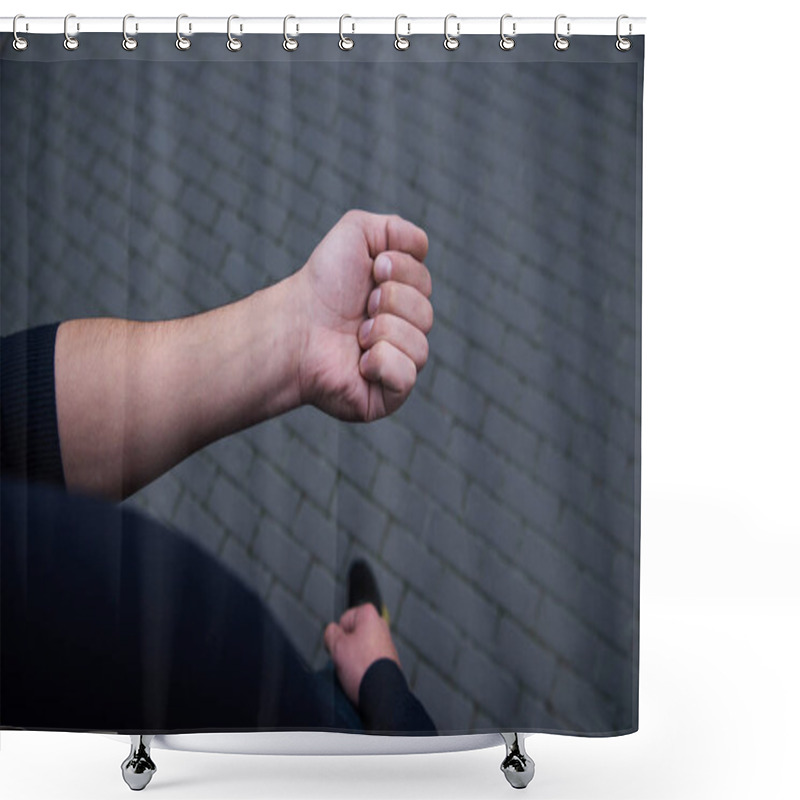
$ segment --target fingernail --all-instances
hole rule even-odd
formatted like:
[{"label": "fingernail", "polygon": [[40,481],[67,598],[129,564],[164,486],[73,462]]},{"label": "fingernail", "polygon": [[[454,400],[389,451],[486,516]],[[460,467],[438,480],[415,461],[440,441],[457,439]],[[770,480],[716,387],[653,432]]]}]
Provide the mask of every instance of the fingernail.
[{"label": "fingernail", "polygon": [[370,350],[366,350],[362,355],[360,359],[360,365],[362,369],[365,367],[369,357],[369,355],[371,351]]},{"label": "fingernail", "polygon": [[377,311],[380,303],[381,289],[377,287],[371,294],[369,298],[368,305],[368,313],[373,316]]},{"label": "fingernail", "polygon": [[384,253],[378,256],[375,262],[375,276],[377,281],[382,282],[387,280],[391,277],[392,263],[390,257]]},{"label": "fingernail", "polygon": [[364,342],[368,337],[374,323],[374,319],[367,319],[361,326],[359,333],[359,339]]}]

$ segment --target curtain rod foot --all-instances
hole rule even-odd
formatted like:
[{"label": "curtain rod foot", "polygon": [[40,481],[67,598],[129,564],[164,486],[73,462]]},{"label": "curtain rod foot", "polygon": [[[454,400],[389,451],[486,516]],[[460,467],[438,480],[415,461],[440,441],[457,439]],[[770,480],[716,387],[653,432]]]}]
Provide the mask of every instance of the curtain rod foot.
[{"label": "curtain rod foot", "polygon": [[156,771],[156,766],[150,756],[150,744],[154,735],[131,735],[131,750],[129,755],[121,765],[122,775],[127,785],[134,791],[140,791],[148,785]]},{"label": "curtain rod foot", "polygon": [[524,745],[524,738],[521,734],[513,733],[501,733],[506,746],[506,756],[500,767],[510,785],[517,789],[524,789],[534,777],[535,765],[532,759],[527,755]]}]

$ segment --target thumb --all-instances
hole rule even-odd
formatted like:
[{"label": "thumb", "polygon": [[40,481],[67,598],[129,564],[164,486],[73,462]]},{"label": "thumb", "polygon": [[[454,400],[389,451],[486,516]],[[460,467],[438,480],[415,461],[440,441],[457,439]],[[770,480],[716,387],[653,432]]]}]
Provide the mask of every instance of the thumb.
[{"label": "thumb", "polygon": [[329,653],[333,656],[337,644],[344,634],[342,629],[335,621],[328,624],[325,630],[323,639],[325,647]]},{"label": "thumb", "polygon": [[359,605],[348,609],[342,616],[340,620],[340,623],[342,631],[348,633],[352,633],[357,626],[359,614]]}]

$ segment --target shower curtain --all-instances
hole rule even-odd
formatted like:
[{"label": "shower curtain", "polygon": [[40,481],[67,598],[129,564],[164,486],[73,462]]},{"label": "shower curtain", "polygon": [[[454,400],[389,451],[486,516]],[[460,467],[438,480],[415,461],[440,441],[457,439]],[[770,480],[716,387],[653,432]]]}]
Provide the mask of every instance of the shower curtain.
[{"label": "shower curtain", "polygon": [[355,36],[353,49],[341,50],[335,36],[306,35],[292,52],[274,35],[247,36],[237,52],[218,35],[197,35],[183,52],[168,34],[143,35],[136,50],[124,51],[116,34],[85,34],[71,52],[59,36],[33,36],[23,52],[4,33],[0,42],[0,380],[2,384],[2,596],[0,726],[8,728],[150,732],[302,729],[434,735],[506,730],[612,736],[637,729],[640,422],[642,37],[620,52],[613,36],[578,36],[561,52],[548,35],[525,36],[505,52],[495,36],[470,36],[448,51],[439,37],[419,36],[403,51],[387,36]]}]

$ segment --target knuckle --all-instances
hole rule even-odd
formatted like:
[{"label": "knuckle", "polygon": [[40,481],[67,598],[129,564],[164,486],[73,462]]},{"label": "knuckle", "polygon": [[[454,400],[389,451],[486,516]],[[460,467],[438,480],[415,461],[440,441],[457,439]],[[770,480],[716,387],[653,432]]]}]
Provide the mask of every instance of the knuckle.
[{"label": "knuckle", "polygon": [[379,309],[386,310],[393,308],[396,301],[396,287],[394,282],[390,280],[381,285],[381,292],[379,305]]},{"label": "knuckle", "polygon": [[371,332],[371,338],[376,342],[382,342],[392,337],[392,316],[385,313],[383,314],[379,314],[375,319],[375,323]]},{"label": "knuckle", "polygon": [[348,210],[342,217],[342,220],[355,225],[361,225],[366,219],[369,216],[368,213],[362,210],[353,208]]},{"label": "knuckle", "polygon": [[427,362],[429,355],[429,343],[427,337],[423,336],[422,340],[421,349],[421,353],[418,365],[417,365],[420,370]]},{"label": "knuckle", "polygon": [[376,344],[386,337],[386,314],[379,314],[374,317],[374,322],[369,334],[368,339]]},{"label": "knuckle", "polygon": [[423,317],[423,330],[425,334],[429,333],[433,327],[434,317],[434,313],[433,308],[429,301],[426,300]]},{"label": "knuckle", "polygon": [[420,227],[419,229],[421,233],[422,241],[422,251],[424,256],[426,256],[429,250],[429,238],[426,231]]},{"label": "knuckle", "polygon": [[363,618],[363,621],[367,621],[378,617],[378,613],[376,607],[371,603],[367,603],[363,605],[362,604],[360,613]]},{"label": "knuckle", "polygon": [[411,359],[407,359],[399,377],[399,390],[405,395],[409,394],[415,385],[417,373],[416,366]]},{"label": "knuckle", "polygon": [[379,372],[382,372],[386,358],[388,354],[388,345],[385,339],[380,339],[372,346],[373,358],[373,362],[376,368]]}]

